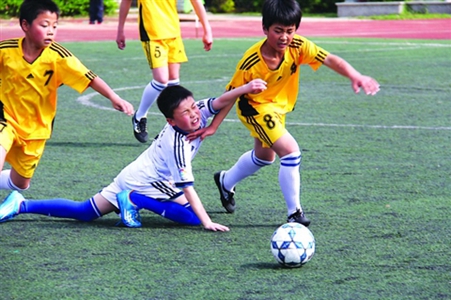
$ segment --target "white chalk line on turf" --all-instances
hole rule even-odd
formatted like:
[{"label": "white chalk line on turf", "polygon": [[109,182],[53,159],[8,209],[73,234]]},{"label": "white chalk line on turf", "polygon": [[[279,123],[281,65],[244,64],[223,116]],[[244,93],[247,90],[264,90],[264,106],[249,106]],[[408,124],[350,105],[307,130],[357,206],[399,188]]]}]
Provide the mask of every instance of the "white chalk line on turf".
[{"label": "white chalk line on turf", "polygon": [[[351,52],[349,53],[358,52],[367,52],[386,51],[409,50],[414,50],[420,48],[438,48],[440,47],[451,48],[451,44],[442,43],[431,43],[395,42],[376,42],[368,41],[370,42],[350,41],[338,41],[320,40],[316,40],[314,36],[311,40],[315,39],[315,43],[319,45],[324,44],[337,44],[342,45],[346,44],[353,45],[364,45],[371,46],[375,45],[380,46],[393,46],[393,48],[363,48],[356,51],[339,51],[340,53]],[[188,58],[193,59],[217,58],[224,57],[242,57],[242,52],[234,54],[208,54],[192,55]],[[115,58],[118,60],[120,59],[129,61],[133,60],[142,61],[147,61],[143,56],[137,56],[132,58],[123,56]],[[260,39],[228,38],[217,38],[223,40],[244,41],[248,40],[253,41],[257,41]],[[102,61],[109,58],[94,58],[90,57],[82,60],[86,62]]]},{"label": "white chalk line on turf", "polygon": [[[378,125],[356,124],[341,124],[319,123],[310,123],[290,122],[286,122],[286,125],[294,126],[317,127],[332,127],[355,128],[361,128],[384,129],[395,129],[418,130],[428,130],[443,131],[447,131],[451,130],[451,127],[422,126],[406,125]],[[94,103],[90,101],[94,96],[101,95],[95,92],[85,95],[81,96],[76,100],[81,104],[86,106],[91,107],[98,109],[112,111],[116,111],[114,108],[102,106]],[[144,89],[145,86],[129,86],[131,87],[116,88],[113,90],[117,91],[137,89]],[[227,118],[223,120],[226,122],[238,123],[241,122],[237,119],[227,119]],[[188,84],[197,83],[206,83],[203,81],[191,81],[186,83]],[[149,112],[148,115],[162,115],[159,113],[153,112]],[[227,81],[224,79],[210,80],[209,82],[214,81]]]}]

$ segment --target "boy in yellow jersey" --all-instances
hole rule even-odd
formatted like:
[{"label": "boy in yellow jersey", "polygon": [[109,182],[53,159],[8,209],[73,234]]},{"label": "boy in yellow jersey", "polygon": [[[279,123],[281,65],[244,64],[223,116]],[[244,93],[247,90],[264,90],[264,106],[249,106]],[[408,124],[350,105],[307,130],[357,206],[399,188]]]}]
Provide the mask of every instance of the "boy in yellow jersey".
[{"label": "boy in yellow jersey", "polygon": [[[350,79],[353,90],[358,93],[361,87],[367,95],[375,95],[379,89],[379,84],[372,78],[361,74],[343,59],[319,47],[307,39],[295,33],[299,26],[302,14],[299,4],[294,0],[268,0],[263,4],[262,15],[262,27],[267,38],[250,47],[239,62],[234,76],[227,86],[227,90],[233,89],[256,78],[260,78],[267,82],[267,90],[255,95],[249,94],[244,95],[237,99],[237,113],[240,120],[249,131],[254,139],[254,149],[243,154],[231,169],[225,171],[221,171],[214,174],[214,179],[219,191],[222,204],[229,213],[233,213],[235,209],[234,193],[236,184],[245,178],[255,173],[261,168],[273,164],[276,154],[280,159],[279,182],[287,207],[288,222],[297,222],[306,226],[310,225],[310,219],[306,218],[300,204],[300,175],[301,153],[297,142],[285,127],[285,115],[293,110],[297,99],[298,93],[300,65],[306,64],[316,71],[322,64]],[[215,118],[209,128],[192,135],[205,137],[214,133],[221,122],[227,114],[227,109],[223,109]]]},{"label": "boy in yellow jersey", "polygon": [[[148,138],[147,127],[147,112],[156,99],[159,94],[166,86],[177,85],[180,83],[180,64],[188,61],[184,47],[181,35],[180,23],[177,8],[177,0],[138,0],[137,4],[139,11],[139,29],[142,46],[152,73],[153,78],[144,89],[139,107],[132,119],[134,134],[135,138],[142,143],[147,142]],[[205,51],[209,51],[212,47],[213,39],[210,25],[208,21],[205,9],[201,0],[190,0],[195,11],[203,28],[203,42]],[[116,41],[119,49],[123,50],[126,46],[124,31],[124,25],[133,0],[123,0],[120,5],[117,37]]]},{"label": "boy in yellow jersey", "polygon": [[[57,107],[57,89],[63,84],[71,87],[81,93],[91,87],[102,95],[110,100],[114,108],[129,115],[133,115],[133,106],[121,98],[100,78],[86,67],[67,49],[54,41],[56,36],[59,14],[59,7],[50,0],[25,0],[20,7],[20,25],[26,36],[19,38],[4,40],[0,42],[0,166],[2,170],[0,174],[0,189],[23,191],[29,187],[31,179],[43,153],[46,141],[50,138]],[[3,170],[5,161],[11,165],[11,170]]]}]

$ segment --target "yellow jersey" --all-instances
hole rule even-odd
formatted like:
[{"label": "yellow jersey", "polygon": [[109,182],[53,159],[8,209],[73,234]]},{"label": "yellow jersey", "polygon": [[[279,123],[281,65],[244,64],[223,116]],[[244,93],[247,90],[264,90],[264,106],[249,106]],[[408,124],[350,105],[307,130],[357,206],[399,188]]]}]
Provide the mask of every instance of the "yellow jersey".
[{"label": "yellow jersey", "polygon": [[[237,65],[235,73],[231,80],[226,87],[226,91],[235,88],[259,78],[267,82],[267,89],[261,93],[257,94],[249,94],[243,95],[251,106],[256,108],[261,105],[272,104],[277,112],[282,113],[289,112],[293,110],[298,96],[299,84],[300,64],[308,64],[313,70],[317,70],[322,64],[329,53],[304,37],[295,34],[293,40],[285,52],[284,59],[276,70],[269,69],[265,62],[261,53],[261,47],[266,40],[259,41],[248,49]],[[241,113],[246,116],[246,111]]]},{"label": "yellow jersey", "polygon": [[175,38],[181,36],[180,22],[177,10],[177,0],[138,0],[140,37],[141,41],[145,41],[167,39]]},{"label": "yellow jersey", "polygon": [[23,139],[27,140],[46,139],[50,138],[53,122],[57,108],[57,89],[64,84],[81,93],[86,90],[92,80],[97,76],[83,65],[71,52],[61,45],[55,42],[45,48],[37,59],[31,63],[27,62],[23,57],[22,43],[24,38],[18,38],[0,41],[0,120],[5,121],[16,129],[17,134]]}]

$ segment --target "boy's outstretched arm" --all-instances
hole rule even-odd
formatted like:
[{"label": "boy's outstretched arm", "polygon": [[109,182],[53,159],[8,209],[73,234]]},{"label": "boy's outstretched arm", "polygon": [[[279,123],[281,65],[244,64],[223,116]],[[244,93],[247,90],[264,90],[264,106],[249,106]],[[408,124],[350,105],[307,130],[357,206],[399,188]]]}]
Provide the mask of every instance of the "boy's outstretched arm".
[{"label": "boy's outstretched arm", "polygon": [[333,70],[339,74],[344,76],[350,79],[353,89],[357,94],[360,90],[361,87],[367,95],[375,95],[379,90],[380,86],[378,82],[374,79],[370,77],[361,74],[355,69],[346,61],[340,57],[332,54],[328,54],[323,64]]},{"label": "boy's outstretched arm", "polygon": [[90,87],[92,88],[100,94],[110,100],[112,104],[113,108],[126,114],[130,116],[134,114],[134,109],[132,105],[128,102],[120,97],[110,88],[108,84],[99,77],[95,77],[90,83]]},{"label": "boy's outstretched arm", "polygon": [[260,79],[254,79],[248,83],[229,91],[227,91],[219,97],[213,101],[212,105],[214,110],[220,110],[220,112],[214,116],[213,120],[209,126],[202,129],[196,131],[192,133],[187,136],[188,140],[193,140],[199,137],[203,140],[206,137],[214,134],[219,126],[225,118],[234,104],[237,98],[244,94],[256,94],[266,90],[266,82]]},{"label": "boy's outstretched arm", "polygon": [[230,103],[232,107],[237,98],[244,94],[256,94],[266,90],[266,82],[260,79],[254,79],[248,83],[231,90],[227,91],[220,96],[215,99],[212,104],[213,109],[217,110],[221,110],[225,107],[230,107],[231,109]]},{"label": "boy's outstretched arm", "polygon": [[193,210],[200,220],[205,229],[216,231],[229,231],[229,227],[216,223],[212,222],[212,221],[205,210],[198,195],[193,186],[188,186],[190,187],[183,188],[184,195],[190,204]]}]

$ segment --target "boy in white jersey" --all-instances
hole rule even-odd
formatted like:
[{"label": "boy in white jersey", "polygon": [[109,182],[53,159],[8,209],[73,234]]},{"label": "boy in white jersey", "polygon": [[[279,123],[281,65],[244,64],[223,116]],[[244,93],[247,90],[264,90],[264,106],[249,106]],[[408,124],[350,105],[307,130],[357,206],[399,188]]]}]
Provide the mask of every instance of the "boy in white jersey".
[{"label": "boy in white jersey", "polygon": [[142,208],[150,210],[168,219],[187,225],[203,225],[205,229],[216,231],[229,231],[228,227],[212,222],[204,208],[194,188],[194,179],[191,162],[198,150],[202,142],[200,138],[190,141],[185,138],[188,134],[205,127],[207,123],[207,119],[219,112],[223,107],[233,104],[234,100],[242,94],[259,93],[266,89],[266,83],[260,79],[256,79],[217,98],[210,98],[195,102],[191,92],[181,86],[171,86],[163,90],[157,100],[158,106],[160,110],[166,118],[167,123],[150,147],[145,150],[138,158],[122,170],[112,183],[88,200],[81,202],[64,199],[40,200],[27,200],[18,192],[12,192],[0,206],[0,222],[8,220],[19,214],[31,213],[64,218],[71,218],[83,221],[91,221],[108,213],[120,210],[122,222],[129,227],[141,227],[139,212]]},{"label": "boy in white jersey", "polygon": [[[147,124],[147,112],[158,96],[161,91],[167,86],[178,85],[180,81],[180,70],[181,64],[188,61],[185,51],[181,33],[179,16],[177,10],[177,0],[138,0],[137,3],[139,11],[139,30],[142,46],[152,73],[153,78],[144,89],[139,107],[132,119],[133,128],[135,137],[139,142],[144,143],[148,141]],[[201,0],[190,0],[190,1],[203,29],[203,35],[202,39],[205,51],[209,51],[212,47],[213,39],[210,25],[208,21],[206,11]],[[119,21],[116,41],[119,49],[123,50],[126,46],[126,40],[124,32],[124,25],[133,0],[122,0],[120,5],[119,14]]]},{"label": "boy in white jersey", "polygon": [[[242,180],[255,173],[261,168],[273,164],[276,154],[280,159],[279,182],[287,207],[287,221],[300,223],[308,227],[310,220],[305,216],[300,203],[300,175],[301,153],[297,142],[285,127],[285,116],[294,109],[298,94],[300,65],[307,64],[314,70],[318,69],[323,64],[339,74],[349,78],[353,89],[357,94],[361,87],[367,95],[375,95],[379,89],[379,84],[372,78],[361,74],[343,59],[328,52],[307,39],[295,33],[300,24],[302,13],[298,2],[294,0],[268,0],[263,4],[262,15],[262,27],[267,38],[253,45],[247,50],[237,66],[235,73],[225,90],[231,90],[256,78],[260,78],[267,82],[267,90],[261,93],[253,95],[249,94],[243,95],[237,100],[237,114],[243,124],[249,131],[254,140],[254,149],[243,154],[229,170],[218,172],[213,176],[219,191],[222,204],[229,213],[233,213],[235,209],[235,186]],[[196,132],[193,136],[203,138],[214,133],[221,122],[232,106],[222,110],[214,119],[208,130]]]}]

